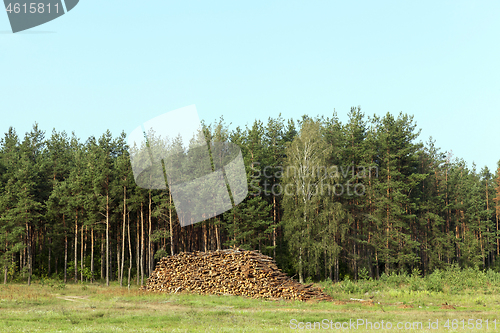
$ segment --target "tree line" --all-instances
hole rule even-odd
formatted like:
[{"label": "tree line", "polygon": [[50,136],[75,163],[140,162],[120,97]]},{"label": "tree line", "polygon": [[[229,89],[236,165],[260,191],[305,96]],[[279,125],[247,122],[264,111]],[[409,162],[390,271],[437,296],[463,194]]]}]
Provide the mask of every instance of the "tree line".
[{"label": "tree line", "polygon": [[340,122],[335,111],[331,117],[303,117],[298,119],[269,118],[266,123],[257,120],[250,126],[230,130],[223,119],[202,126],[207,143],[232,142],[241,148],[247,176],[248,193],[244,201],[224,213],[201,222],[182,227],[169,190],[143,189],[135,184],[125,132],[115,137],[108,131],[98,138],[92,136],[83,142],[74,134],[53,130],[49,138],[36,125],[21,139],[11,127],[0,142],[0,265],[3,269],[4,282],[23,280],[30,284],[33,277],[56,277],[68,281],[119,281],[120,285],[143,284],[161,257],[185,251],[210,251],[236,246],[247,249],[255,249],[274,257],[281,268],[302,282],[306,279],[330,279],[336,281],[345,277],[369,276],[375,278],[394,272],[418,270],[425,275],[454,263],[463,267],[500,268],[497,258],[500,253],[500,165],[494,174],[486,167],[469,169],[463,159],[453,158],[452,152],[442,152],[431,138],[425,144],[417,140],[420,133],[412,116],[404,114],[366,117],[359,107],[352,107],[346,124]]}]

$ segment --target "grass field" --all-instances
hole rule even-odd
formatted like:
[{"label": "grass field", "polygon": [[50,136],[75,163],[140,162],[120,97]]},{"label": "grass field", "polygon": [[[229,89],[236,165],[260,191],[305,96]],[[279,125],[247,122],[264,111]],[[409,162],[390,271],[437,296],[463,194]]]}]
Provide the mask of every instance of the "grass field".
[{"label": "grass field", "polygon": [[[320,302],[276,301],[249,299],[243,297],[182,294],[153,294],[140,291],[135,286],[129,290],[115,285],[106,288],[100,284],[63,284],[59,282],[37,281],[30,286],[18,284],[0,285],[0,332],[273,332],[312,331],[306,326],[318,322],[322,323],[322,330],[317,323],[315,331],[370,332],[500,332],[500,299],[498,285],[471,275],[469,280],[463,276],[460,280],[462,284],[455,283],[445,284],[437,291],[423,279],[408,277],[382,281],[367,280],[356,283],[345,281],[336,284],[323,282],[322,287],[335,298],[336,302]],[[341,324],[350,321],[355,323],[354,327],[342,329]],[[429,329],[430,321],[436,329]],[[389,321],[393,329],[388,329]],[[477,286],[484,282],[483,288]]]}]

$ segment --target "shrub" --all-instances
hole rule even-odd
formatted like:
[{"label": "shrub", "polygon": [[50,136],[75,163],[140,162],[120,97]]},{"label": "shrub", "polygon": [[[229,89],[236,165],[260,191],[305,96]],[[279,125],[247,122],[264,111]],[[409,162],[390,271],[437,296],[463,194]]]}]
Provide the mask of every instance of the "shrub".
[{"label": "shrub", "polygon": [[497,287],[499,287],[500,285],[500,273],[497,272],[489,268],[485,275],[486,280],[493,285]]},{"label": "shrub", "polygon": [[363,267],[359,270],[358,274],[358,278],[361,280],[371,280],[371,278],[368,271],[365,267]]},{"label": "shrub", "polygon": [[415,268],[412,272],[412,273],[409,279],[409,286],[410,290],[415,291],[419,291],[424,289],[424,286],[423,281],[420,275],[421,275],[421,271],[417,268]]},{"label": "shrub", "polygon": [[341,289],[342,287],[343,291],[349,294],[361,293],[361,290],[358,285],[358,284],[352,281],[351,281],[348,277],[344,279],[341,284]]},{"label": "shrub", "polygon": [[442,273],[439,269],[436,269],[433,273],[425,277],[425,286],[426,290],[436,292],[443,292],[443,286],[444,288]]}]

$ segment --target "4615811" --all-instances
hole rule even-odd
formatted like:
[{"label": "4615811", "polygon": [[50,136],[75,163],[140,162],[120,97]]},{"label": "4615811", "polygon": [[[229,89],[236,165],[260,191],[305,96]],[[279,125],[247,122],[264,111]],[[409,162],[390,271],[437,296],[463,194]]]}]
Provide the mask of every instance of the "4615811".
[{"label": "4615811", "polygon": [[9,14],[14,12],[15,14],[20,13],[29,14],[27,13],[36,14],[43,14],[44,12],[51,13],[51,10],[56,13],[59,13],[59,5],[58,3],[51,5],[50,3],[46,4],[42,3],[29,3],[29,7],[27,3],[22,4],[16,3],[9,3],[6,8],[6,10]]}]

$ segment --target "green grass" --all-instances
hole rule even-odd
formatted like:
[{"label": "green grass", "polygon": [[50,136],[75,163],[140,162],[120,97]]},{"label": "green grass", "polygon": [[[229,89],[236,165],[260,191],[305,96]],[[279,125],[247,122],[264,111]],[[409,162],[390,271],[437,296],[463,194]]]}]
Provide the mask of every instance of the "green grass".
[{"label": "green grass", "polygon": [[[373,322],[422,322],[425,328],[431,322],[439,321],[439,330],[418,329],[410,330],[387,329],[367,330],[375,332],[491,332],[500,331],[500,279],[495,276],[484,275],[483,279],[477,274],[487,274],[479,271],[461,272],[463,278],[455,280],[444,271],[440,278],[449,280],[438,281],[436,276],[423,279],[415,276],[397,275],[386,277],[378,281],[366,280],[355,282],[346,280],[339,283],[323,282],[319,284],[335,298],[335,302],[270,301],[231,296],[145,293],[136,287],[129,289],[113,285],[107,288],[99,284],[62,284],[58,282],[37,281],[30,286],[17,284],[0,285],[0,332],[280,332],[312,330],[290,329],[290,323],[294,318],[298,322],[320,322],[324,319],[339,322],[361,319]],[[469,319],[498,320],[497,331],[490,325],[490,329],[463,329],[460,321],[458,329],[444,329],[444,323],[449,319],[464,320],[466,326]],[[356,330],[345,329],[341,332],[366,332],[362,327]],[[447,303],[456,309],[441,309]],[[350,299],[371,300],[366,303]]]}]

